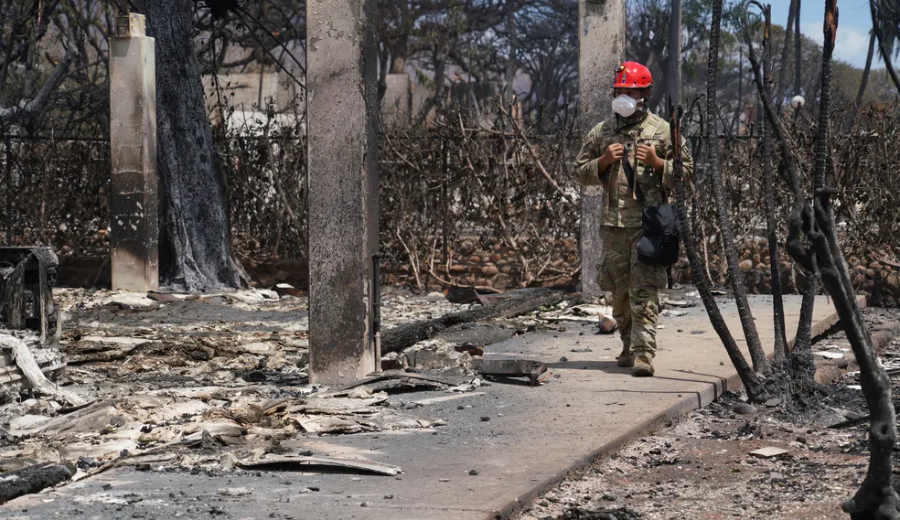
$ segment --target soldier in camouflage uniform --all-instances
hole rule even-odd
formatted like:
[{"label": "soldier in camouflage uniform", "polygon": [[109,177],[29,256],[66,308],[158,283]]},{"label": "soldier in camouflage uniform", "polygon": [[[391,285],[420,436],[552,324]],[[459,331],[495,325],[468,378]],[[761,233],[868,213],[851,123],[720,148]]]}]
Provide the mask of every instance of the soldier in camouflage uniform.
[{"label": "soldier in camouflage uniform", "polygon": [[[598,277],[601,290],[612,292],[613,315],[617,322],[624,348],[617,358],[620,367],[633,367],[633,376],[652,376],[654,372],[652,361],[656,352],[656,329],[659,311],[658,290],[665,286],[667,279],[665,267],[660,265],[647,265],[637,259],[636,247],[642,236],[641,219],[643,207],[667,203],[674,194],[673,150],[669,123],[646,109],[652,84],[650,71],[636,62],[624,62],[618,69],[615,76],[613,109],[617,114],[595,126],[589,133],[577,159],[576,167],[579,179],[584,185],[603,185],[605,202],[601,208],[603,252]],[[642,205],[629,185],[623,165],[623,157],[627,158],[646,199]],[[693,167],[682,138],[682,147],[685,181],[689,181]]]}]

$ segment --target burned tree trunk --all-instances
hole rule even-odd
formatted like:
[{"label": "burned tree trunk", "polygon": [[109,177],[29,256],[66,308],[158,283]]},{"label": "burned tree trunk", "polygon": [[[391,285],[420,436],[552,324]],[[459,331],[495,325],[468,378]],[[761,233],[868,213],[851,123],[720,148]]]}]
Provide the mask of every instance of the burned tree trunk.
[{"label": "burned tree trunk", "polygon": [[562,301],[563,297],[561,293],[553,291],[548,291],[522,299],[512,299],[473,309],[449,314],[433,319],[409,323],[387,330],[383,333],[382,346],[382,353],[398,352],[413,345],[418,342],[431,338],[448,328],[455,325],[489,319],[509,318],[528,312],[540,307],[554,305]]},{"label": "burned tree trunk", "polygon": [[21,496],[39,492],[46,488],[51,487],[71,479],[76,473],[76,466],[70,462],[41,464],[6,473],[0,473],[0,505]]},{"label": "burned tree trunk", "polygon": [[[751,401],[756,402],[764,402],[767,398],[765,387],[746,361],[729,329],[711,292],[709,282],[703,275],[702,261],[693,238],[685,204],[686,196],[681,155],[680,126],[682,117],[680,107],[677,114],[670,98],[669,102],[670,122],[674,152],[674,173],[676,184],[676,200],[679,221],[678,226],[679,236],[684,244],[690,266],[692,281],[697,289],[712,324],[723,343],[731,361],[738,373]],[[698,161],[697,168],[701,167]]]},{"label": "burned tree trunk", "polygon": [[682,0],[672,0],[671,5],[671,14],[669,39],[668,56],[666,65],[668,90],[676,105],[680,105],[682,101],[681,97],[682,91],[681,57],[682,19]]},{"label": "burned tree trunk", "polygon": [[[773,298],[774,340],[774,357],[776,364],[784,364],[787,354],[787,346],[778,249],[774,193],[774,167],[772,161],[771,129],[768,123],[764,123],[763,127],[762,146],[767,238],[769,252],[771,276],[771,293]],[[771,55],[771,5],[764,6],[756,4],[763,8],[764,20],[763,59],[763,87],[766,97],[772,98]]]},{"label": "burned tree trunk", "polygon": [[815,298],[818,288],[818,283],[814,274],[804,269],[807,284],[804,290],[801,304],[798,325],[790,359],[790,368],[794,377],[812,377],[815,370],[814,362],[812,357],[811,340],[812,319],[815,305]]},{"label": "burned tree trunk", "polygon": [[801,0],[796,0],[794,19],[795,24],[794,29],[795,36],[794,40],[795,50],[794,69],[795,67],[794,88],[794,95],[801,95],[802,73],[802,37],[800,27],[801,5]]},{"label": "burned tree trunk", "polygon": [[865,66],[863,70],[860,86],[858,90],[855,102],[857,109],[862,106],[862,102],[866,91],[868,81],[870,74],[872,61],[874,56],[874,51],[876,40],[876,34],[873,29],[870,39]]},{"label": "burned tree trunk", "polygon": [[788,18],[785,28],[785,33],[781,58],[781,65],[779,71],[778,87],[779,97],[779,106],[787,91],[786,79],[785,74],[787,70],[787,61],[793,30],[794,17],[796,8],[797,0],[791,0]]},{"label": "burned tree trunk", "polygon": [[[866,477],[854,497],[843,504],[843,508],[854,520],[873,519],[900,519],[900,498],[893,486],[892,457],[897,435],[895,413],[891,396],[891,382],[884,369],[879,363],[853,289],[848,269],[838,242],[833,209],[830,199],[835,190],[824,187],[816,191],[813,208],[804,200],[794,156],[788,144],[778,117],[769,99],[762,95],[764,110],[778,137],[785,165],[785,173],[794,195],[794,209],[789,219],[789,235],[787,248],[793,258],[804,267],[820,276],[826,289],[831,296],[860,368],[862,388],[871,416],[870,439],[870,459]],[[830,61],[835,39],[838,21],[835,0],[826,0],[823,63]],[[827,160],[819,160],[818,154],[827,153],[827,104],[823,104],[818,137],[817,155],[817,174],[823,179]],[[830,66],[825,66],[821,79],[823,95],[828,91],[830,82]],[[808,250],[799,243],[802,233],[811,241]],[[753,67],[758,76],[758,63]]]},{"label": "burned tree trunk", "polygon": [[[900,78],[894,68],[890,58],[890,54],[884,40],[879,19],[881,14],[876,6],[876,0],[870,0],[870,7],[873,24],[873,29],[879,48],[880,54],[887,70],[895,86],[900,94]],[[888,19],[888,23],[893,23],[900,26],[900,20],[895,18],[900,17],[900,11],[895,11],[890,13],[892,16]]]},{"label": "burned tree trunk", "polygon": [[247,286],[248,277],[232,253],[230,225],[227,212],[226,180],[222,165],[214,146],[211,128],[206,114],[200,68],[192,41],[193,2],[178,0],[155,0],[144,2],[147,19],[156,41],[158,142],[158,168],[161,200],[160,233],[160,284],[184,291],[206,291],[224,288],[239,288]]},{"label": "burned tree trunk", "polygon": [[761,344],[750,308],[738,263],[738,257],[734,242],[734,238],[725,198],[725,189],[720,166],[716,127],[717,116],[718,62],[722,8],[722,0],[714,0],[713,7],[708,64],[707,95],[707,119],[708,123],[706,131],[709,163],[713,183],[718,220],[722,235],[722,240],[735,299],[754,369],[758,372],[765,373],[769,371],[769,363]]}]

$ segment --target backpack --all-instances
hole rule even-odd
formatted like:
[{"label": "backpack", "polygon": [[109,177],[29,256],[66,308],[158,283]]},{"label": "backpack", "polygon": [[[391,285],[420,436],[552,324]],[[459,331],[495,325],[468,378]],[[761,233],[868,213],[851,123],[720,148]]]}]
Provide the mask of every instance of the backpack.
[{"label": "backpack", "polygon": [[642,212],[642,226],[644,233],[637,247],[638,260],[648,265],[661,265],[668,266],[676,263],[679,258],[680,243],[677,223],[678,219],[677,210],[675,204],[662,204],[662,205],[645,207]]},{"label": "backpack", "polygon": [[[645,264],[666,266],[675,264],[679,260],[680,246],[677,209],[674,204],[663,204],[656,206],[644,206],[642,212],[642,223],[643,235],[637,246],[638,259]],[[629,190],[633,191],[638,201],[644,205],[646,198],[640,186],[636,181],[635,173],[628,159],[627,150],[623,160],[623,169],[629,184]]]}]

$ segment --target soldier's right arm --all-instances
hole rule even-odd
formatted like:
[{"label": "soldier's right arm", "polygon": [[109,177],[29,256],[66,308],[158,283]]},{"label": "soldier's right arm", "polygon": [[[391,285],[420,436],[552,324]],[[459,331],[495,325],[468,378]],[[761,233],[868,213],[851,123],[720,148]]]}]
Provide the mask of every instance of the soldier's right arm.
[{"label": "soldier's right arm", "polygon": [[577,176],[580,182],[584,185],[603,185],[608,179],[609,173],[607,168],[605,172],[600,172],[598,164],[600,157],[604,155],[605,149],[602,144],[600,136],[602,135],[603,125],[602,123],[593,128],[588,134],[584,142],[575,164]]}]

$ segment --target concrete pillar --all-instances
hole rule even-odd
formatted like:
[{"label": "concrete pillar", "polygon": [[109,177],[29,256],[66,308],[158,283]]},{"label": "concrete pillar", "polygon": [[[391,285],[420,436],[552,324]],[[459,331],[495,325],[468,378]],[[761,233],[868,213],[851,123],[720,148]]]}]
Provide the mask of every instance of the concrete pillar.
[{"label": "concrete pillar", "polygon": [[110,40],[110,119],[111,181],[110,198],[111,230],[110,234],[112,289],[144,292],[158,289],[158,227],[156,115],[155,39],[146,36],[145,17],[138,14],[117,17],[116,36]]},{"label": "concrete pillar", "polygon": [[[611,115],[611,87],[616,67],[625,59],[625,0],[579,0],[579,84],[581,129],[584,136],[595,125]],[[597,299],[603,294],[597,283],[598,265],[602,251],[602,244],[599,237],[600,227],[600,208],[603,201],[602,189],[598,187],[584,187],[581,196],[581,237],[582,293],[585,299]]]},{"label": "concrete pillar", "polygon": [[334,385],[358,380],[374,370],[374,356],[371,348],[372,258],[378,247],[377,144],[376,122],[378,107],[376,77],[375,0],[315,0],[307,3],[308,98],[309,244],[310,284],[310,379],[312,383]]}]

